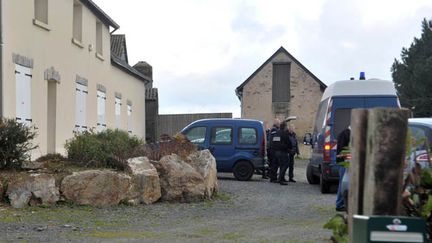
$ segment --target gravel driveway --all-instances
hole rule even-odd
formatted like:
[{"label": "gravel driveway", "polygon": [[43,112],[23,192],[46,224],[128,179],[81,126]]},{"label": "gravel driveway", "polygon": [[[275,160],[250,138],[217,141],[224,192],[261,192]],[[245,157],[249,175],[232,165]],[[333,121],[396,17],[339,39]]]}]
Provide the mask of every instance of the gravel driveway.
[{"label": "gravel driveway", "polygon": [[297,160],[295,175],[298,183],[291,183],[287,186],[271,183],[255,175],[251,181],[241,182],[234,180],[232,174],[224,173],[219,174],[220,193],[215,200],[191,204],[157,203],[153,205],[128,206],[124,205],[106,208],[79,207],[68,205],[60,205],[53,207],[36,207],[19,210],[0,205],[0,242],[201,242],[205,241],[210,242],[327,242],[330,237],[331,232],[321,227],[334,213],[335,194],[320,194],[318,186],[308,184],[305,177],[305,171],[306,161]]}]

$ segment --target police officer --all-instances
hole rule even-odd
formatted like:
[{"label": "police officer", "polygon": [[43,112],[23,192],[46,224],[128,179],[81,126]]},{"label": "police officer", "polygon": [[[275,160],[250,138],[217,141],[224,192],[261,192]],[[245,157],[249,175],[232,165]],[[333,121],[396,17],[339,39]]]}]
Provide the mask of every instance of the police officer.
[{"label": "police officer", "polygon": [[288,167],[289,161],[288,151],[290,151],[292,147],[289,137],[289,133],[287,129],[286,128],[286,124],[287,123],[284,122],[280,123],[279,129],[276,133],[271,139],[271,146],[272,150],[274,153],[274,157],[276,160],[280,168],[279,169],[279,176],[277,182],[278,182],[282,185],[288,185],[287,181],[285,179],[285,174]]},{"label": "police officer", "polygon": [[269,162],[269,173],[268,175],[270,179],[270,182],[277,182],[277,171],[279,167],[277,159],[274,156],[274,151],[272,147],[272,139],[276,134],[279,129],[280,124],[280,120],[275,118],[272,128],[267,130],[267,155]]},{"label": "police officer", "polygon": [[294,133],[295,128],[294,124],[289,124],[289,128],[288,128],[291,145],[292,149],[289,150],[289,161],[288,170],[289,182],[291,182],[295,183],[296,181],[294,178],[294,158],[296,154],[299,155],[299,149],[297,139],[295,131]]}]

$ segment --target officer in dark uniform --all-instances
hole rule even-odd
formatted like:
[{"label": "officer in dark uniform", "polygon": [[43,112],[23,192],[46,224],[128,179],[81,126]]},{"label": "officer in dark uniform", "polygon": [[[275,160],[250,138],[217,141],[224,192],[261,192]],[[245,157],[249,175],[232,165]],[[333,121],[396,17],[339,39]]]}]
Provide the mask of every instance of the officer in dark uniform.
[{"label": "officer in dark uniform", "polygon": [[267,130],[267,155],[269,163],[269,173],[268,175],[270,179],[270,182],[277,182],[277,171],[279,167],[277,159],[275,159],[274,155],[274,151],[272,148],[272,139],[276,134],[279,129],[280,124],[280,120],[275,118],[272,128]]},{"label": "officer in dark uniform", "polygon": [[274,158],[276,159],[279,166],[279,176],[277,181],[282,185],[288,185],[287,181],[285,179],[285,174],[288,167],[289,161],[288,151],[292,150],[292,146],[289,137],[289,133],[287,129],[286,128],[286,123],[282,122],[280,125],[279,129],[276,133],[271,139],[271,146],[272,150],[274,153]]}]

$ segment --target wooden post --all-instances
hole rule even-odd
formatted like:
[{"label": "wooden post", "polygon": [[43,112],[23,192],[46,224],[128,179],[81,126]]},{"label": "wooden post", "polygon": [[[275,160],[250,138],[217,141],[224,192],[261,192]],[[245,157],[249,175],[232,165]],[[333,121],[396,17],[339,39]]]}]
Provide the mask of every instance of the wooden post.
[{"label": "wooden post", "polygon": [[363,215],[400,215],[401,209],[402,177],[403,179],[403,164],[405,157],[405,149],[409,111],[404,109],[391,109],[377,108],[369,111],[367,128],[365,178],[364,182]]},{"label": "wooden post", "polygon": [[364,178],[366,150],[366,139],[368,120],[368,110],[364,109],[354,109],[351,114],[351,152],[352,158],[350,163],[349,174],[350,181],[348,194],[348,222],[350,241],[351,243],[353,241],[352,237],[353,215],[357,214],[362,216],[363,212],[363,200]]}]

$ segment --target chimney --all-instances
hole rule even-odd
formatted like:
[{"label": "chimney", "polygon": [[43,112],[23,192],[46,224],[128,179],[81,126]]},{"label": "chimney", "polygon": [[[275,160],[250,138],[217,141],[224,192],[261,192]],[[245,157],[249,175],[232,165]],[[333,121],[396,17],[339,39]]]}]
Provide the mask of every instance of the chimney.
[{"label": "chimney", "polygon": [[153,79],[152,74],[152,66],[146,62],[144,61],[140,61],[132,67],[141,73],[148,77],[152,80]]}]

